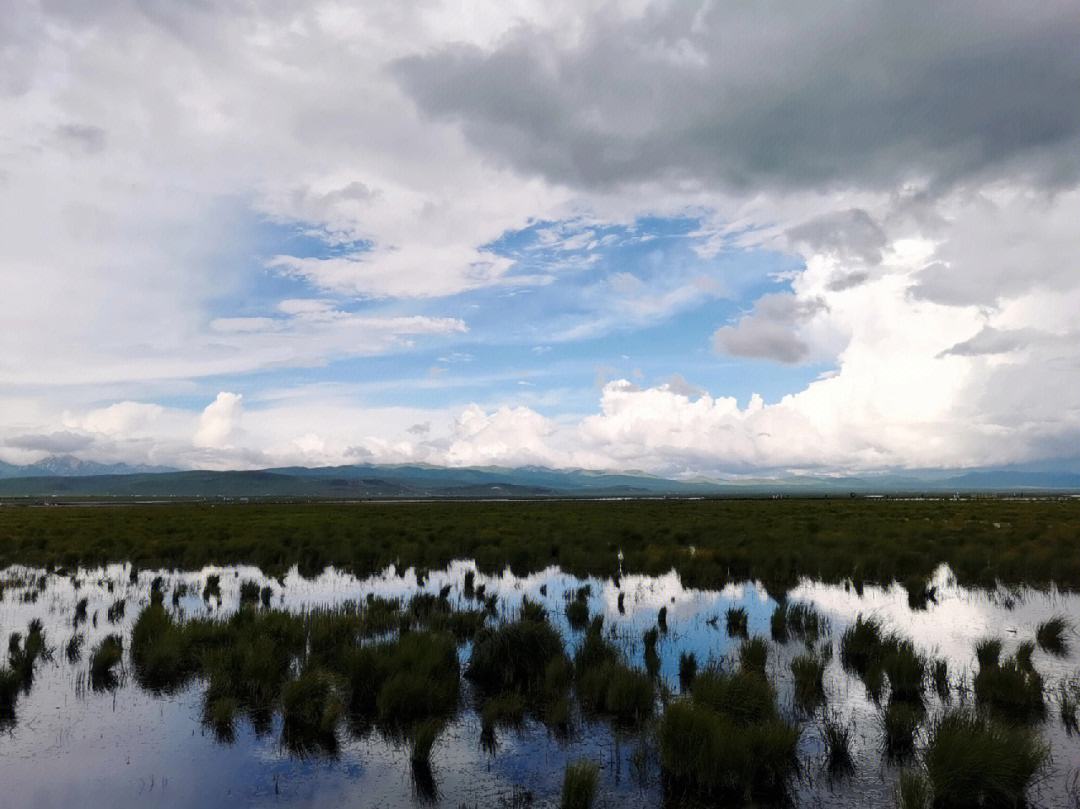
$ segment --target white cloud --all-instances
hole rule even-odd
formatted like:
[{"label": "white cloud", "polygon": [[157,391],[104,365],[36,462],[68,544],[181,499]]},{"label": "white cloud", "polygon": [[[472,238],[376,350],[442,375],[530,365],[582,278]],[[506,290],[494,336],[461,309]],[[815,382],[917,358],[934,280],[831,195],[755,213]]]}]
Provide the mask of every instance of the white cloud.
[{"label": "white cloud", "polygon": [[215,449],[227,449],[238,437],[243,412],[241,395],[222,391],[203,411],[199,419],[198,427],[194,435],[193,442],[196,447]]}]

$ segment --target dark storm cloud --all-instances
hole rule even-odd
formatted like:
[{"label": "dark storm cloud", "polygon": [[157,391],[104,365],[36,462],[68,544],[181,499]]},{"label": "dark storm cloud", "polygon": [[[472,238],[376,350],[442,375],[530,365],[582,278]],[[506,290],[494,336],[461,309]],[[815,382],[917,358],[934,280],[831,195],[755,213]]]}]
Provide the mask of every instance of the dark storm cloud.
[{"label": "dark storm cloud", "polygon": [[629,21],[599,14],[571,44],[548,32],[522,27],[490,51],[458,45],[398,61],[393,71],[424,113],[460,122],[469,140],[508,164],[571,185],[600,188],[641,181],[675,179],[728,188],[853,186],[880,190],[908,180],[940,187],[976,177],[1023,176],[1045,185],[1072,184],[1080,166],[1080,4],[1069,2],[1024,4],[1010,1],[916,2],[819,0],[813,3],[706,4],[673,3]]}]

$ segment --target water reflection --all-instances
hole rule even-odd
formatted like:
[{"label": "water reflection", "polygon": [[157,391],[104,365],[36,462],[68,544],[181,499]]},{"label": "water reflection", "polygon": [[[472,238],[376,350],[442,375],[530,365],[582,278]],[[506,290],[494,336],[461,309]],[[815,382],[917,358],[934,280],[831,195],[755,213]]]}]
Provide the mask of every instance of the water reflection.
[{"label": "water reflection", "polygon": [[[127,566],[53,573],[17,567],[0,572],[0,648],[8,664],[0,678],[0,782],[9,806],[199,806],[348,804],[390,806],[552,805],[557,799],[566,762],[588,757],[601,765],[600,790],[608,805],[655,806],[662,802],[658,753],[649,729],[621,728],[575,710],[563,726],[531,717],[487,721],[472,708],[471,686],[463,681],[463,708],[441,725],[429,757],[416,756],[414,739],[357,728],[323,736],[294,732],[278,714],[228,711],[207,717],[204,683],[196,679],[158,688],[133,683],[129,639],[138,614],[157,597],[178,620],[232,614],[242,601],[306,614],[352,602],[442,594],[458,609],[490,609],[492,622],[517,616],[524,598],[543,608],[573,654],[583,642],[578,602],[588,616],[600,615],[632,664],[656,672],[671,694],[684,689],[694,670],[732,664],[743,637],[770,638],[766,674],[777,685],[782,712],[801,726],[796,802],[801,805],[891,806],[899,768],[926,737],[927,720],[949,705],[973,701],[976,641],[990,636],[1002,640],[1002,658],[1010,658],[1051,615],[1080,616],[1078,596],[1019,588],[985,591],[960,588],[944,567],[920,587],[836,585],[804,580],[777,601],[758,583],[747,582],[715,591],[686,589],[674,573],[657,577],[625,575],[618,580],[578,579],[552,567],[525,577],[480,575],[468,561],[441,571],[394,570],[362,580],[332,569],[310,580],[293,571],[274,580],[249,567],[208,568],[199,572],[136,571]],[[875,684],[843,668],[838,638],[860,615],[909,640],[917,652],[944,663],[945,679],[919,699],[914,734],[905,735],[899,709],[875,699]],[[1039,800],[1046,805],[1066,805],[1080,747],[1061,709],[1078,674],[1075,650],[1057,654],[1037,646],[1027,652],[1042,678],[1049,710],[1037,727],[1053,748],[1053,767],[1039,787]],[[823,694],[801,693],[791,663],[799,656],[821,665]],[[457,649],[462,665],[470,658],[470,644]]]}]

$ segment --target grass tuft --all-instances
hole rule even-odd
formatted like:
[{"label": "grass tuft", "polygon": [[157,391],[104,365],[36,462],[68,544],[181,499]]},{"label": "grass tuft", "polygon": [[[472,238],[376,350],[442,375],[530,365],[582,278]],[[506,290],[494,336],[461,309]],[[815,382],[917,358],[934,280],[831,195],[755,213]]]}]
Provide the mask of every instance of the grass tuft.
[{"label": "grass tuft", "polygon": [[1038,625],[1036,629],[1036,640],[1040,648],[1047,652],[1056,656],[1067,656],[1069,649],[1069,644],[1066,636],[1072,629],[1072,623],[1062,615],[1056,615]]},{"label": "grass tuft", "polygon": [[560,805],[560,809],[591,809],[594,802],[599,780],[599,767],[596,763],[586,760],[578,760],[567,765],[564,776]]}]

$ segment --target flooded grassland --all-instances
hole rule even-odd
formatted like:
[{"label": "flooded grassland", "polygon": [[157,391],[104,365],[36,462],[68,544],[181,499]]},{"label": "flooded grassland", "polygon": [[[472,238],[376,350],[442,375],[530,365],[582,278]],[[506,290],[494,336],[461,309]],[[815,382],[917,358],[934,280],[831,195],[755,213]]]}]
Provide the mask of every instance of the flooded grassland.
[{"label": "flooded grassland", "polygon": [[607,576],[572,575],[555,564],[521,575],[460,559],[435,569],[393,566],[362,576],[333,566],[305,576],[295,566],[269,577],[258,567],[213,565],[187,572],[125,564],[44,568],[11,565],[0,571],[0,806],[502,806],[701,806],[723,804],[846,806],[1077,806],[1080,737],[1076,737],[1080,598],[1053,586],[966,586],[944,565],[906,584],[797,578],[782,590],[748,579],[710,589],[691,586],[678,571],[649,575],[620,572],[617,547]]}]

